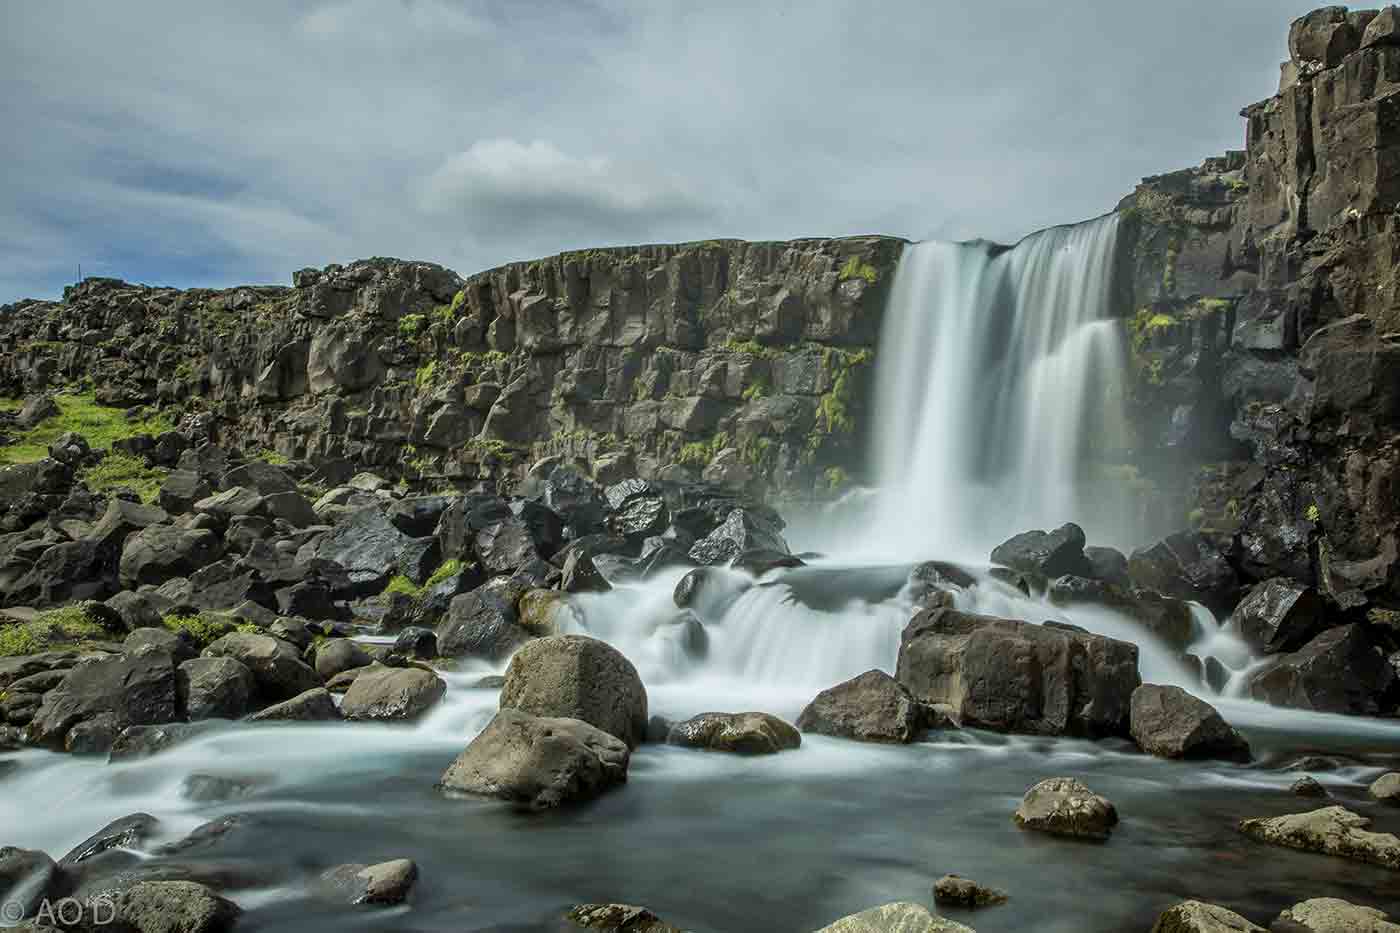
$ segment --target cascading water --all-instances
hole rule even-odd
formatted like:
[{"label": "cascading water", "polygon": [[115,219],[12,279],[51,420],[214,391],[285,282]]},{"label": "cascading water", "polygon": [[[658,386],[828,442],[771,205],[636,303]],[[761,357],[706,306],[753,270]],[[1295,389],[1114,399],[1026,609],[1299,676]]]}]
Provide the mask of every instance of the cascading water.
[{"label": "cascading water", "polygon": [[1105,494],[1107,483],[1089,481],[1090,453],[1115,446],[1122,437],[1123,330],[1110,314],[1118,219],[1112,215],[1089,223],[1043,231],[1006,250],[984,243],[919,243],[907,248],[896,275],[877,359],[876,416],[873,443],[878,489],[874,529],[864,542],[864,553],[905,560],[918,555],[984,559],[991,547],[1018,531],[1077,521],[1098,544],[1137,544],[1126,502]]}]

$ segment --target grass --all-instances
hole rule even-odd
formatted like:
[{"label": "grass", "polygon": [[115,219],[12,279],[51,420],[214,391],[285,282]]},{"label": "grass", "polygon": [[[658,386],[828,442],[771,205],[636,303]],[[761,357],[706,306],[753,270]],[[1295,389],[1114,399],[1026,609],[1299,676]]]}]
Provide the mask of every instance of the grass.
[{"label": "grass", "polygon": [[11,657],[41,653],[58,644],[105,638],[109,635],[102,627],[90,619],[86,612],[77,604],[46,612],[29,622],[12,624],[0,627],[0,657]]},{"label": "grass", "polygon": [[162,619],[162,625],[172,632],[188,634],[198,645],[201,651],[223,636],[236,632],[240,632],[256,634],[262,632],[257,626],[250,623],[238,623],[231,617],[210,613],[203,613],[195,615],[180,615],[171,613]]},{"label": "grass", "polygon": [[173,429],[174,425],[162,416],[146,417],[129,421],[123,410],[97,404],[92,393],[55,395],[60,413],[21,433],[13,443],[0,448],[0,466],[35,461],[48,457],[48,447],[60,436],[71,431],[83,435],[94,450],[108,450],[115,441],[140,434],[157,435]]},{"label": "grass", "polygon": [[100,463],[82,473],[79,477],[93,493],[122,488],[129,489],[138,494],[142,502],[148,504],[155,501],[168,474],[168,470],[147,466],[141,458],[110,451]]},{"label": "grass", "polygon": [[422,592],[435,586],[461,570],[462,566],[461,561],[457,559],[451,559],[441,564],[438,568],[421,587],[413,583],[411,579],[404,575],[396,575],[390,582],[383,592],[387,594],[394,593],[400,593],[416,599],[420,596]]},{"label": "grass", "polygon": [[856,278],[864,279],[868,284],[873,285],[878,281],[878,272],[871,264],[863,262],[858,256],[851,256],[846,262],[840,271],[839,277],[841,281],[845,281]]}]

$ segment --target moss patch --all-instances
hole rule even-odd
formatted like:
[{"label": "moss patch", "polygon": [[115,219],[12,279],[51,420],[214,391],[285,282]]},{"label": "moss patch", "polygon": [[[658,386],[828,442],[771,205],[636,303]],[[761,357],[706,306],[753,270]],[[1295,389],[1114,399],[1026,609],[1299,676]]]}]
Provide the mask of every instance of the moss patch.
[{"label": "moss patch", "polygon": [[178,633],[186,633],[196,642],[201,651],[219,638],[235,632],[258,634],[262,631],[256,626],[250,623],[240,623],[236,617],[213,613],[201,613],[197,615],[180,615],[171,613],[162,619],[162,625],[171,631]]},{"label": "moss patch", "polygon": [[63,608],[46,612],[29,622],[12,624],[0,627],[0,658],[34,654],[49,650],[56,645],[105,638],[108,633],[88,616],[85,610],[79,605],[72,605]]},{"label": "moss patch", "polygon": [[851,256],[840,270],[840,280],[845,281],[857,278],[863,279],[869,284],[875,284],[878,280],[878,271],[871,265],[863,261],[858,256]]},{"label": "moss patch", "polygon": [[169,472],[165,469],[150,467],[140,458],[121,453],[109,452],[98,465],[81,472],[80,478],[93,493],[122,488],[129,489],[138,494],[144,503],[154,503]]},{"label": "moss patch", "polygon": [[172,430],[174,426],[169,420],[159,415],[128,420],[123,410],[97,404],[93,394],[57,394],[55,401],[60,410],[59,414],[45,420],[33,428],[20,434],[14,443],[0,448],[0,465],[31,462],[47,457],[49,446],[62,435],[71,431],[83,435],[93,449],[108,450],[115,441],[141,434],[156,435]]}]

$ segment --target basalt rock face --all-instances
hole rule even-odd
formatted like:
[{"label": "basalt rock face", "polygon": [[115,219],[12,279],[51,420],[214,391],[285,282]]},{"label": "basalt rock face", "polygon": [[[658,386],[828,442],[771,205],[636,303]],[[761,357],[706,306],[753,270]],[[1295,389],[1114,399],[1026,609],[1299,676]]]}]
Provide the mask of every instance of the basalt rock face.
[{"label": "basalt rock face", "polygon": [[1134,293],[1129,317],[1138,469],[1175,527],[1189,524],[1213,540],[1248,583],[1282,576],[1319,589],[1332,611],[1358,613],[1368,605],[1389,606],[1400,598],[1400,497],[1394,496],[1400,462],[1394,440],[1400,425],[1400,210],[1400,45],[1394,34],[1395,13],[1329,7],[1294,22],[1277,95],[1245,108],[1246,148],[1185,171],[1147,179],[1119,206],[1132,246],[1123,263]]},{"label": "basalt rock face", "polygon": [[433,264],[379,258],[295,273],[293,287],[247,287],[220,291],[149,288],[109,279],[89,279],[66,290],[63,302],[25,301],[0,309],[0,394],[21,397],[91,379],[100,404],[161,407],[194,433],[227,447],[271,450],[320,465],[332,485],[367,467],[387,477],[463,486],[484,479],[510,489],[539,458],[556,454],[583,460],[595,473],[652,477],[664,470],[796,494],[823,491],[860,468],[857,430],[867,410],[872,356],[885,300],[904,241],[891,237],[761,243],[727,241],[572,252],[465,277]]}]

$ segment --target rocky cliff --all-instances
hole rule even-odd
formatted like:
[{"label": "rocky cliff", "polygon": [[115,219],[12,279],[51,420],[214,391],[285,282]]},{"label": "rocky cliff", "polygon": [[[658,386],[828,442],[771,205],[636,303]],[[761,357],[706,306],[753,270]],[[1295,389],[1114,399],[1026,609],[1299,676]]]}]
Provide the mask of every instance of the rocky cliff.
[{"label": "rocky cliff", "polygon": [[158,409],[198,438],[313,463],[329,483],[364,468],[424,485],[467,487],[481,480],[508,489],[537,460],[554,454],[580,459],[602,480],[627,475],[709,476],[738,484],[758,477],[765,491],[804,496],[839,485],[860,468],[857,446],[868,403],[867,382],[885,298],[903,242],[887,237],[769,243],[731,241],[572,252],[466,277],[432,264],[375,259],[295,273],[293,286],[177,291],[91,278],[66,291],[63,302],[25,301],[0,310],[0,395],[18,396],[88,384],[101,404]]}]

